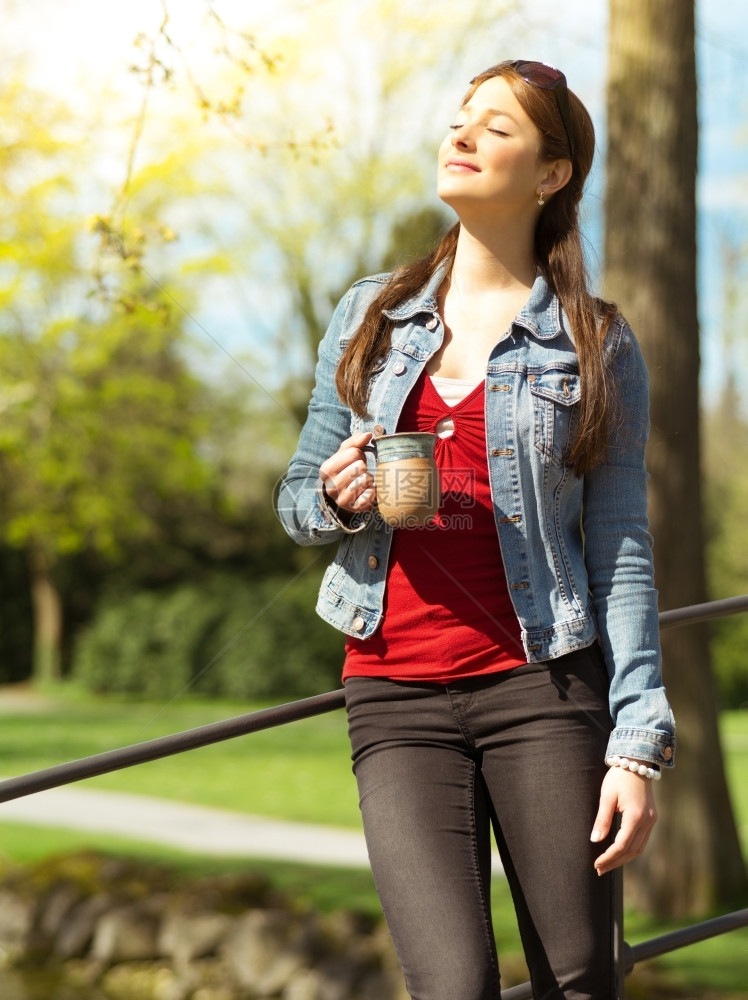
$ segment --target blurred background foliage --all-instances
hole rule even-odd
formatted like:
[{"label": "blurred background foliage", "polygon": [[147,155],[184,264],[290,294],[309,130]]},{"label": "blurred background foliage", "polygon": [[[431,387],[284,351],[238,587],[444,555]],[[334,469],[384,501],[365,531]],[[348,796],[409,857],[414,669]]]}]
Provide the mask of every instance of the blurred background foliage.
[{"label": "blurred background foliage", "polygon": [[[93,95],[88,115],[65,106],[63,96],[31,90],[18,63],[6,59],[0,72],[0,604],[0,682],[75,676],[94,690],[170,699],[189,686],[205,694],[251,698],[305,695],[338,685],[343,642],[314,614],[315,594],[329,551],[300,551],[284,536],[272,512],[272,487],[284,470],[305,414],[316,350],[335,301],[357,276],[390,268],[430,247],[450,222],[432,194],[433,152],[455,103],[454,83],[494,60],[509,2],[415,5],[368,0],[337,19],[303,5],[308,21],[280,22],[269,38],[229,28],[205,5],[218,63],[191,63],[169,21],[168,4],[159,30],[138,40],[137,75],[142,85],[140,110],[115,119],[106,95]],[[748,592],[748,472],[748,419],[730,383],[721,398],[707,399],[704,424],[711,598]],[[747,619],[743,616],[714,625],[715,666],[725,707],[748,704]],[[432,91],[435,119],[392,129],[392,109],[410,101],[419,86]],[[731,329],[745,310],[745,247],[734,248]],[[430,46],[417,45],[428,29]]]},{"label": "blurred background foliage", "polygon": [[103,599],[91,624],[82,631],[74,651],[73,666],[75,676],[94,692],[124,694],[149,699],[171,699],[188,688],[198,694],[236,699],[284,699],[287,695],[304,696],[339,687],[343,638],[313,613],[321,572],[310,570],[295,577],[269,575],[253,582],[240,576],[217,571],[202,579],[158,591],[142,590],[123,598]]},{"label": "blurred background foliage", "polygon": [[[320,74],[320,58],[296,28],[262,47],[253,35],[227,27],[208,3],[205,23],[222,56],[207,71],[186,57],[166,9],[157,32],[137,38],[135,71],[143,88],[135,120],[105,121],[106,94],[81,116],[56,95],[31,89],[11,59],[0,74],[0,579],[0,682],[78,677],[93,690],[167,699],[190,686],[203,693],[240,697],[280,697],[311,693],[338,684],[343,641],[313,613],[324,559],[297,549],[280,529],[272,509],[272,487],[285,468],[307,408],[316,349],[334,303],[354,279],[424,251],[448,224],[441,209],[421,203],[431,163],[410,141],[411,160],[397,164],[396,139],[386,128],[387,108],[425,69],[408,58],[407,43],[423,26],[422,15],[412,21],[395,52],[373,37],[367,42],[377,93],[337,86],[330,106],[309,101],[308,83]],[[459,24],[463,34],[504,9],[494,2]],[[448,4],[427,15],[446,39],[450,27],[438,21]],[[334,24],[338,42],[346,26]]]}]

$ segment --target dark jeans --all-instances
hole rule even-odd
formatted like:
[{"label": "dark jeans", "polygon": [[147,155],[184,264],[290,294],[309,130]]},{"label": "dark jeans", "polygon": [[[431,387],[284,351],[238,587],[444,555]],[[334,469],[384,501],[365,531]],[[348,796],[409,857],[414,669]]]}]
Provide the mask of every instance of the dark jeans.
[{"label": "dark jeans", "polygon": [[608,680],[597,645],[550,662],[445,685],[397,682],[383,679],[351,678],[345,684],[350,738],[367,843],[375,882],[412,1000],[500,1000],[500,978],[490,912],[490,829],[492,825],[514,902],[536,1000],[609,1000],[613,995],[611,876],[598,877],[592,862],[604,848],[589,841],[605,771],[604,754],[611,726],[607,700]]}]

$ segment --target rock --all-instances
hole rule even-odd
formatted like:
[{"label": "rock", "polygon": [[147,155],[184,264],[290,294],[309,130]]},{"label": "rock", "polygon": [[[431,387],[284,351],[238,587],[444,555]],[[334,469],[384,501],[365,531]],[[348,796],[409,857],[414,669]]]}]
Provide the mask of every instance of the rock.
[{"label": "rock", "polygon": [[43,941],[53,940],[59,932],[65,918],[76,904],[80,902],[83,897],[83,893],[79,886],[73,882],[65,879],[52,886],[40,902],[35,923],[35,929]]},{"label": "rock", "polygon": [[314,969],[301,969],[288,982],[282,993],[282,1000],[321,1000],[321,992],[322,986],[321,977],[318,971]]},{"label": "rock", "polygon": [[192,994],[191,1000],[236,1000],[237,996],[234,990],[228,987],[222,987],[201,987]]},{"label": "rock", "polygon": [[308,920],[295,914],[277,910],[252,910],[237,918],[220,951],[233,971],[239,983],[260,997],[271,997],[282,993],[294,975],[306,964],[313,960],[313,934]]},{"label": "rock", "polygon": [[320,925],[325,938],[336,950],[347,949],[352,938],[360,938],[370,936],[376,928],[379,922],[368,916],[347,910],[337,910],[333,912],[320,917]]},{"label": "rock", "polygon": [[63,964],[56,966],[63,974],[64,983],[73,997],[81,993],[88,997],[92,995],[96,983],[104,971],[100,963],[85,959],[69,959]]},{"label": "rock", "polygon": [[[313,969],[303,968],[289,981],[282,994],[282,1000],[351,1000],[355,993],[354,985],[361,971],[351,962],[339,957],[324,961]],[[382,1000],[387,1000],[383,995]]]},{"label": "rock", "polygon": [[187,989],[190,1000],[238,1000],[248,995],[243,991],[239,991],[236,981],[227,965],[219,959],[210,958],[194,960],[188,968],[181,973],[181,979]]},{"label": "rock", "polygon": [[0,888],[0,963],[5,964],[11,963],[25,952],[33,930],[36,907],[35,900],[19,894],[9,889]]},{"label": "rock", "polygon": [[232,918],[226,914],[208,911],[204,912],[188,913],[179,911],[165,913],[161,926],[158,942],[158,949],[160,954],[171,959],[178,969],[183,969],[194,960],[213,954],[219,944],[227,934],[232,924]]},{"label": "rock", "polygon": [[38,896],[42,890],[47,890],[62,881],[74,882],[86,896],[108,891],[116,885],[118,894],[127,899],[144,899],[156,892],[166,891],[173,887],[173,875],[161,867],[130,859],[112,857],[93,851],[82,851],[50,857],[33,865],[26,873],[26,881],[32,883]]},{"label": "rock", "polygon": [[106,911],[118,905],[118,901],[110,894],[102,893],[83,899],[68,912],[51,946],[52,954],[63,960],[84,957],[92,940],[95,928],[99,920]]},{"label": "rock", "polygon": [[91,958],[105,963],[109,963],[158,958],[159,954],[160,917],[165,903],[165,897],[156,896],[146,901],[124,905],[105,913],[99,920],[95,929],[91,951]]},{"label": "rock", "polygon": [[214,911],[237,915],[252,909],[283,908],[283,902],[272,888],[270,881],[266,876],[253,872],[234,875],[226,875],[199,879],[182,886],[172,894],[172,904],[183,912],[204,911]]},{"label": "rock", "polygon": [[[301,909],[298,903],[275,891],[264,876],[245,875],[189,880],[140,862],[108,860],[91,852],[49,860],[30,869],[9,871],[0,883],[0,965],[23,961],[51,980],[58,976],[63,996],[92,993],[108,1000],[273,1000],[408,1000],[384,921],[343,910],[325,915]],[[0,1000],[6,1000],[4,978],[0,987]]]},{"label": "rock", "polygon": [[101,986],[108,1000],[187,1000],[188,994],[180,983],[174,971],[166,966],[154,963],[144,964],[128,963],[114,966],[101,977]]},{"label": "rock", "polygon": [[385,970],[376,970],[365,975],[356,992],[356,1000],[409,1000],[410,996],[405,988],[404,982]]}]

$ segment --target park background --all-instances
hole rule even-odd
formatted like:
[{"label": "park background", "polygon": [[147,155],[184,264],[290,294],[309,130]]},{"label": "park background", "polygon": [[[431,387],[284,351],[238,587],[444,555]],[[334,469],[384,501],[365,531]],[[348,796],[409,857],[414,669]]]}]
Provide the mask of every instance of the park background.
[{"label": "park background", "polygon": [[[486,65],[517,54],[559,64],[594,116],[600,149],[585,208],[592,277],[603,286],[608,10],[605,2],[435,3],[327,0],[273,5],[142,0],[124,5],[4,1],[0,133],[0,353],[0,682],[44,694],[42,713],[4,719],[2,771],[12,774],[207,721],[255,703],[307,695],[338,686],[342,641],[313,615],[316,587],[330,552],[297,550],[283,535],[272,513],[272,490],[291,452],[305,411],[316,346],[335,301],[355,277],[389,267],[424,248],[449,218],[433,195],[434,153],[469,78]],[[701,471],[708,598],[748,593],[746,318],[748,139],[745,134],[748,49],[734,30],[739,4],[696,5],[696,60],[699,92],[698,291],[701,356]],[[272,748],[242,740],[234,760],[183,761],[109,778],[108,785],[295,819],[356,825],[345,747],[339,731],[321,737],[323,764],[292,778],[295,740],[281,731]],[[748,840],[745,771],[748,619],[737,615],[710,628],[710,645],[732,797],[743,848]],[[267,775],[241,780],[242,767]]]}]

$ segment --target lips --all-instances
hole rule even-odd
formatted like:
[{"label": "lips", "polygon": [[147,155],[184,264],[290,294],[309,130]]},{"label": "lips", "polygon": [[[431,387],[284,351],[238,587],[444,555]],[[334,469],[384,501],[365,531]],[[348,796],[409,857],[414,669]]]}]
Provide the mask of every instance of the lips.
[{"label": "lips", "polygon": [[445,165],[447,169],[453,169],[458,171],[473,172],[480,172],[480,168],[479,168],[467,160],[451,158],[447,161]]}]

